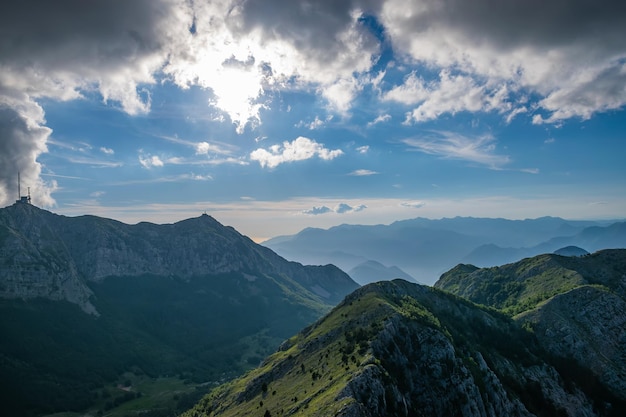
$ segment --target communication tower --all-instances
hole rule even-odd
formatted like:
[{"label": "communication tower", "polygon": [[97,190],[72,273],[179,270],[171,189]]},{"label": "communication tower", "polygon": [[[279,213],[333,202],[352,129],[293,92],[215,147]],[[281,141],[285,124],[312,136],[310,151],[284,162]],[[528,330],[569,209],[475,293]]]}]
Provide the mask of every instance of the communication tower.
[{"label": "communication tower", "polygon": [[18,200],[16,200],[16,203],[31,204],[30,187],[28,187],[28,193],[26,196],[22,196],[21,193],[21,184],[20,173],[18,170]]}]

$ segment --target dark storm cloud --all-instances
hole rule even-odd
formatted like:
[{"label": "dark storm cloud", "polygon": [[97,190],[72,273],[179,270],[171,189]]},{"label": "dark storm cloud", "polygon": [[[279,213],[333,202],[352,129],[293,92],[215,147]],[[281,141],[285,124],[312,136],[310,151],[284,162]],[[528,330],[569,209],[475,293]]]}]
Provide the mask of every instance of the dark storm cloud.
[{"label": "dark storm cloud", "polygon": [[573,0],[475,0],[471,1],[457,0],[422,0],[405,3],[410,10],[414,7],[421,12],[415,13],[407,13],[404,22],[407,29],[419,31],[434,26],[443,26],[466,34],[476,41],[496,45],[503,50],[521,45],[533,45],[543,48],[568,45],[591,38],[604,41],[596,46],[602,48],[622,48],[624,29],[626,25],[626,3],[621,1]]},{"label": "dark storm cloud", "polygon": [[331,53],[336,49],[337,41],[337,34],[353,23],[355,12],[361,15],[367,13],[376,13],[380,6],[380,2],[372,1],[347,1],[323,0],[311,2],[307,1],[273,0],[248,0],[242,4],[243,27],[248,31],[257,28],[261,29],[266,37],[286,39],[293,43],[298,48],[325,50]]},{"label": "dark storm cloud", "polygon": [[136,59],[159,50],[162,46],[163,33],[159,26],[165,21],[174,4],[168,1],[140,0],[129,1],[87,0],[21,0],[3,3],[0,15],[0,35],[4,41],[0,43],[0,60],[13,66],[26,66],[41,65],[42,69],[53,70],[89,71],[97,68],[88,68],[95,64],[109,68],[117,66],[127,60]]}]

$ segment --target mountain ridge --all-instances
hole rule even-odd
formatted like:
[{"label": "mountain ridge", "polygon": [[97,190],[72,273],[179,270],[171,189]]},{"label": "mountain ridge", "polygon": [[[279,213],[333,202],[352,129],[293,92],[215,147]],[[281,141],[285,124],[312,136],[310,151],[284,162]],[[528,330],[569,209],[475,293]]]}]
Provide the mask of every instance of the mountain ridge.
[{"label": "mountain ridge", "polygon": [[626,410],[626,400],[607,390],[585,369],[551,359],[533,333],[506,315],[434,288],[399,280],[371,283],[353,292],[327,315],[292,338],[258,368],[241,378],[214,390],[183,417],[253,415],[278,416],[316,416],[369,417],[426,415],[499,416],[617,416]]},{"label": "mountain ridge", "polygon": [[[258,245],[231,227],[224,226],[207,214],[171,224],[160,225],[144,222],[133,225],[94,216],[65,217],[54,214],[27,204],[15,204],[0,210],[0,254],[5,261],[0,270],[0,297],[30,298],[43,296],[78,303],[86,312],[95,313],[89,298],[92,294],[84,282],[101,280],[109,276],[132,276],[147,274],[188,277],[196,275],[237,272],[253,273],[258,268],[281,275],[288,274],[296,279],[297,283],[323,301],[335,303],[356,286],[351,279],[333,266],[306,266],[285,260],[266,247]],[[45,261],[50,261],[49,267],[44,270],[32,270]]]}]

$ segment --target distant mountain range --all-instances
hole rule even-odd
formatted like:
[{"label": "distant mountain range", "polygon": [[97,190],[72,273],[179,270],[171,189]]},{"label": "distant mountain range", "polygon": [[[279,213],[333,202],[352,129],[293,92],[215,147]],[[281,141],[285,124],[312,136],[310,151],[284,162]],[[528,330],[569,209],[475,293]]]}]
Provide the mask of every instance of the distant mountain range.
[{"label": "distant mountain range", "polygon": [[283,340],[318,318],[359,285],[335,266],[306,266],[286,260],[206,215],[172,224],[159,225],[147,223],[131,225],[93,216],[69,217],[60,216],[25,203],[18,203],[0,210],[0,365],[0,400],[7,415],[37,415],[43,412],[85,409],[97,398],[104,384],[115,382],[126,371],[152,376],[175,375],[197,382],[215,381],[237,375],[257,364]]},{"label": "distant mountain range", "polygon": [[295,235],[277,237],[262,243],[285,258],[308,264],[335,264],[347,272],[366,261],[374,261],[386,265],[394,265],[407,273],[420,283],[433,284],[441,274],[459,263],[465,263],[483,267],[500,265],[543,253],[550,253],[566,246],[577,246],[589,252],[605,249],[626,247],[626,222],[612,222],[574,221],[551,217],[523,220],[455,217],[436,220],[420,218],[395,222],[389,225],[343,225],[325,229],[305,229]]},{"label": "distant mountain range", "polygon": [[[609,250],[578,258],[555,255],[542,255],[499,268],[478,268],[463,264],[450,271],[433,288],[400,280],[376,282],[356,290],[326,316],[287,341],[257,369],[240,378],[216,388],[183,417],[274,416],[338,416],[342,417],[445,416],[481,417],[486,416],[624,416],[626,409],[626,250]],[[457,295],[481,302],[483,307]]]}]

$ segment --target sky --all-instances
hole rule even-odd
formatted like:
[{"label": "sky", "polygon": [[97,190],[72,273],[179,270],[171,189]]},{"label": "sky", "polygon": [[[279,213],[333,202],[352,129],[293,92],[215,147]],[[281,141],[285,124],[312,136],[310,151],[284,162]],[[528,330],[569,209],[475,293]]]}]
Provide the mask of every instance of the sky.
[{"label": "sky", "polygon": [[17,173],[21,175],[21,194],[30,190],[33,204],[67,216],[93,214],[133,224],[142,221],[169,223],[206,213],[257,241],[310,228],[341,224],[387,224],[400,219],[466,216],[523,219],[550,215],[573,219],[626,219],[626,3],[622,1],[572,0],[306,0],[56,0],[22,0],[0,4],[0,206],[10,205],[18,198]]}]

